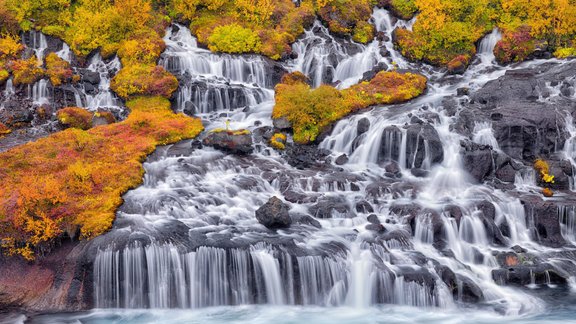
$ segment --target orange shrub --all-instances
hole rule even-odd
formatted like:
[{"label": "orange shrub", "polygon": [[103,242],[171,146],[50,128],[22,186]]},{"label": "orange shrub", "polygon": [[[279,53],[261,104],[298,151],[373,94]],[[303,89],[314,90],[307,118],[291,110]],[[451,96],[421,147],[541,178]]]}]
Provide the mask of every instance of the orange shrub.
[{"label": "orange shrub", "polygon": [[20,54],[24,47],[20,42],[20,37],[9,34],[3,34],[0,38],[0,61],[17,58]]},{"label": "orange shrub", "polygon": [[58,86],[64,83],[70,82],[72,80],[73,72],[69,63],[59,57],[55,53],[51,53],[47,55],[45,60],[46,68],[46,73],[50,79],[53,86]]},{"label": "orange shrub", "polygon": [[15,148],[0,154],[0,176],[3,182],[0,192],[0,242],[9,254],[19,254],[31,260],[35,247],[42,246],[67,232],[72,235],[78,231],[83,239],[89,239],[104,233],[111,228],[116,209],[122,202],[122,194],[140,184],[144,171],[141,164],[157,145],[164,145],[197,136],[203,129],[200,121],[171,111],[169,101],[161,97],[137,98],[127,103],[132,112],[124,122],[92,128],[88,131],[72,128]]},{"label": "orange shrub", "polygon": [[72,128],[76,128],[84,130],[88,130],[92,127],[92,123],[93,113],[90,112],[82,108],[74,107],[68,107],[62,109],[57,112],[57,117],[59,122],[63,125]]},{"label": "orange shrub", "polygon": [[11,133],[11,130],[4,124],[0,122],[0,137],[2,137],[3,136]]},{"label": "orange shrub", "polygon": [[26,60],[19,60],[11,61],[10,66],[13,76],[13,81],[15,85],[24,84],[33,84],[44,76],[44,71],[39,65],[36,57],[34,56]]}]

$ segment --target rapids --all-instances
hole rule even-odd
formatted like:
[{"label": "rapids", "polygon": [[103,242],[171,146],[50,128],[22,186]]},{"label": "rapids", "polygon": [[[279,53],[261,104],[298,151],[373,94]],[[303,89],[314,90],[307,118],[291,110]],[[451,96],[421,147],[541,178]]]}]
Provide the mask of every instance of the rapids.
[{"label": "rapids", "polygon": [[[158,149],[145,163],[144,184],[126,194],[112,231],[90,243],[93,253],[93,297],[96,310],[90,313],[39,316],[36,320],[98,322],[110,320],[128,322],[193,322],[278,323],[347,321],[352,323],[465,321],[482,323],[547,320],[551,305],[533,291],[556,290],[559,276],[573,282],[576,264],[560,253],[574,250],[573,244],[564,247],[541,244],[542,232],[532,211],[524,206],[523,195],[538,190],[534,173],[529,167],[514,171],[512,183],[507,189],[477,180],[467,167],[462,145],[487,147],[496,154],[504,154],[491,120],[474,120],[467,135],[460,131],[460,117],[475,92],[489,83],[513,72],[569,63],[564,61],[537,60],[506,67],[496,64],[492,50],[501,36],[496,29],[480,42],[475,60],[463,75],[447,75],[442,69],[408,62],[393,48],[392,32],[395,27],[411,28],[411,22],[394,20],[386,10],[375,9],[372,21],[384,37],[364,46],[333,37],[319,22],[292,46],[295,57],[279,64],[257,56],[220,55],[200,48],[186,26],[170,26],[164,39],[168,47],[159,62],[181,80],[174,104],[175,110],[202,117],[207,129],[224,128],[228,119],[233,129],[248,128],[258,135],[258,129],[272,126],[271,113],[274,103],[274,87],[283,71],[300,71],[310,78],[314,87],[326,82],[345,89],[366,77],[375,67],[379,70],[410,69],[425,74],[429,80],[427,94],[405,104],[370,108],[339,121],[317,147],[329,157],[307,169],[292,166],[285,157],[257,139],[253,155],[233,156],[189,141]],[[530,284],[508,287],[500,257],[516,245],[526,249],[530,255],[547,257],[549,267],[531,276]],[[85,89],[75,89],[77,104],[92,109],[103,107],[123,109],[109,89],[110,75],[120,67],[118,59],[106,62],[96,55],[87,69],[100,74],[98,90],[89,95]],[[272,231],[259,224],[253,213],[274,195],[288,202],[294,222],[290,228]],[[557,210],[562,237],[569,243],[576,243],[576,209],[566,203]],[[571,115],[564,111],[567,140],[555,153],[565,156],[576,168],[576,129]],[[41,81],[32,87],[30,96],[38,106],[51,100]],[[548,93],[539,99],[552,102],[563,96],[557,85],[541,86]],[[35,49],[39,56],[44,52],[41,36]],[[68,59],[70,49],[64,46],[58,55]],[[334,161],[345,154],[347,162],[338,166]],[[556,319],[567,319],[571,313],[559,312]],[[9,81],[4,91],[7,97],[13,92]],[[569,183],[574,191],[575,172]],[[472,307],[471,316],[462,313]],[[457,98],[449,105],[446,98]]]}]

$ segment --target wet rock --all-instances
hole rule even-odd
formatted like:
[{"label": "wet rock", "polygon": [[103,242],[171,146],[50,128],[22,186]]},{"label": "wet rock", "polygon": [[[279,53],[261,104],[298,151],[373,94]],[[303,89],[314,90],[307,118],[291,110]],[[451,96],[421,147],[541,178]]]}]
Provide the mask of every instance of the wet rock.
[{"label": "wet rock", "polygon": [[382,233],[383,233],[387,230],[386,229],[382,224],[367,224],[365,227],[366,230]]},{"label": "wet rock", "polygon": [[415,169],[411,169],[411,174],[416,177],[423,178],[428,176],[429,175],[429,171],[428,170],[424,170],[420,168],[413,168]]},{"label": "wet rock", "polygon": [[285,200],[294,203],[302,204],[303,203],[312,203],[316,202],[318,198],[318,194],[313,194],[303,193],[292,190],[288,190],[283,193]]},{"label": "wet rock", "polygon": [[471,303],[478,303],[484,301],[485,297],[480,287],[476,284],[469,278],[461,275],[457,275],[458,284],[460,287],[458,297],[459,300],[464,302]]},{"label": "wet rock", "polygon": [[220,131],[222,132],[211,132],[203,139],[202,143],[207,146],[211,146],[217,149],[231,153],[243,155],[253,153],[252,139],[252,135],[250,133],[234,132]]},{"label": "wet rock", "polygon": [[456,298],[458,293],[457,278],[454,272],[447,266],[438,264],[435,267],[436,272],[441,279],[446,285],[450,292],[455,296]]},{"label": "wet rock", "polygon": [[518,245],[516,245],[511,248],[514,252],[519,253],[526,253],[527,251],[526,249]]},{"label": "wet rock", "polygon": [[83,81],[93,85],[98,86],[100,82],[101,78],[99,73],[97,72],[86,69],[79,69],[79,72]]},{"label": "wet rock", "polygon": [[463,215],[462,211],[460,207],[456,205],[445,205],[443,211],[445,216],[455,219],[456,222],[458,226],[460,225],[460,221]]},{"label": "wet rock", "polygon": [[255,215],[258,222],[270,229],[283,228],[290,227],[292,220],[289,215],[289,206],[282,202],[279,198],[275,197],[271,197],[266,204],[256,210]]},{"label": "wet rock", "polygon": [[298,169],[307,169],[313,167],[317,167],[326,164],[326,159],[330,153],[328,150],[319,149],[314,145],[287,145],[285,150],[286,154],[285,157],[287,162],[292,166]]},{"label": "wet rock", "polygon": [[345,217],[350,218],[354,216],[349,207],[347,202],[343,198],[339,197],[328,197],[321,197],[316,204],[310,207],[310,211],[311,215],[317,218],[327,219],[335,217],[339,218]]},{"label": "wet rock", "polygon": [[490,175],[493,170],[493,166],[492,151],[490,147],[485,145],[480,145],[473,142],[468,142],[464,143],[461,143],[462,149],[462,160],[464,169],[475,179],[479,182],[482,182]]},{"label": "wet rock", "polygon": [[378,237],[382,240],[386,242],[388,246],[393,247],[408,248],[412,248],[411,238],[411,234],[404,230],[395,230],[388,232]]},{"label": "wet rock", "polygon": [[515,181],[516,171],[512,166],[511,164],[505,164],[505,165],[498,169],[495,173],[496,178],[497,178],[502,181],[505,182],[513,183]]},{"label": "wet rock", "polygon": [[364,200],[357,203],[356,204],[355,208],[358,213],[373,213],[374,211],[374,210],[371,204],[368,202]]},{"label": "wet rock", "polygon": [[369,81],[373,79],[376,75],[377,74],[382,71],[386,71],[388,68],[388,67],[385,63],[381,62],[380,62],[371,70],[364,73],[360,82],[365,81]]},{"label": "wet rock", "polygon": [[294,223],[304,225],[312,226],[318,228],[322,228],[322,227],[319,221],[308,215],[296,214],[292,215],[291,214],[292,222]]},{"label": "wet rock", "polygon": [[566,244],[566,242],[562,235],[560,225],[558,207],[554,202],[545,201],[539,196],[526,196],[521,198],[521,201],[524,205],[526,213],[528,219],[533,218],[534,226],[531,230],[533,231],[533,239],[543,245],[551,247],[560,247]]},{"label": "wet rock", "polygon": [[493,220],[495,219],[496,211],[494,204],[486,200],[483,200],[476,205],[476,208],[481,211],[486,218]]},{"label": "wet rock", "polygon": [[530,265],[519,264],[515,266],[510,266],[492,271],[492,277],[495,282],[500,285],[512,285],[523,286],[531,284],[535,284],[539,285],[546,284],[559,284],[561,285],[566,284],[568,278],[565,274],[558,271],[548,263],[540,263],[542,264]]},{"label": "wet rock", "polygon": [[464,96],[469,95],[469,91],[470,89],[466,87],[461,87],[463,88],[458,88],[457,91],[457,96]]},{"label": "wet rock", "polygon": [[377,215],[376,214],[372,214],[367,217],[367,221],[373,224],[381,224],[381,223]]},{"label": "wet rock", "polygon": [[382,136],[382,144],[380,148],[379,161],[394,161],[399,162],[402,148],[402,137],[406,135],[406,158],[404,164],[411,168],[421,168],[425,159],[429,157],[430,163],[440,163],[443,159],[443,145],[436,130],[431,125],[425,124],[424,125],[417,124],[408,126],[404,134],[397,126],[390,126],[385,129]]},{"label": "wet rock", "polygon": [[343,165],[347,163],[348,161],[349,160],[347,155],[345,154],[343,154],[336,158],[335,163],[337,165]]},{"label": "wet rock", "polygon": [[357,135],[360,135],[367,132],[370,128],[371,122],[370,124],[370,120],[368,118],[364,117],[358,121],[357,128]]},{"label": "wet rock", "polygon": [[291,124],[286,117],[280,117],[282,118],[273,119],[273,127],[279,130],[288,130],[292,128],[292,126]]}]

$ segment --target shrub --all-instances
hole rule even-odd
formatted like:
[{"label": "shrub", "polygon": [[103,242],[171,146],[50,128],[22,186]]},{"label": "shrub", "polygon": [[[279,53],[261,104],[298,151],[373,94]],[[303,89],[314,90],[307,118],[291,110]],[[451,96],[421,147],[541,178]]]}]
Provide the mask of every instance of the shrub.
[{"label": "shrub", "polygon": [[136,99],[127,103],[132,112],[126,120],[119,123],[93,128],[87,131],[72,128],[15,148],[0,154],[0,175],[4,184],[0,189],[0,241],[8,254],[19,254],[29,259],[34,258],[33,249],[61,236],[66,232],[73,233],[79,231],[81,239],[88,239],[104,233],[111,228],[117,207],[122,203],[122,194],[141,183],[143,175],[142,163],[157,145],[163,145],[194,137],[202,131],[201,121],[171,112],[169,100],[158,97]]},{"label": "shrub", "polygon": [[14,36],[10,34],[3,34],[0,38],[0,61],[17,58],[20,54],[24,47],[20,42],[20,38],[18,36]]},{"label": "shrub", "polygon": [[161,66],[132,65],[123,68],[111,81],[111,89],[124,99],[128,99],[137,96],[145,95],[156,96],[162,96],[170,99],[172,94],[178,87],[178,80]]},{"label": "shrub", "polygon": [[287,138],[287,137],[285,134],[281,133],[275,133],[270,140],[270,145],[276,149],[280,150],[284,150]]},{"label": "shrub", "polygon": [[375,32],[375,30],[374,26],[365,21],[361,21],[359,22],[358,22],[354,30],[353,36],[353,40],[357,42],[366,44],[367,43],[373,40]]},{"label": "shrub", "polygon": [[62,109],[57,112],[57,117],[59,122],[63,125],[67,127],[76,128],[84,130],[88,130],[92,127],[92,123],[93,113],[90,112],[82,108],[74,107],[68,107]]},{"label": "shrub", "polygon": [[1,61],[0,63],[0,85],[4,83],[9,77],[10,76],[9,72],[1,67]]},{"label": "shrub", "polygon": [[3,136],[11,133],[11,130],[4,124],[0,122],[0,137],[2,137]]},{"label": "shrub", "polygon": [[281,83],[276,86],[276,102],[272,117],[276,119],[286,117],[293,127],[294,141],[298,143],[306,143],[314,141],[321,132],[329,125],[355,111],[372,105],[397,103],[404,102],[422,94],[426,86],[426,78],[420,75],[409,73],[387,72],[379,72],[370,82],[364,82],[345,90],[339,90],[327,85],[323,85],[316,89],[312,89],[298,73],[284,76],[282,80],[288,83]]},{"label": "shrub", "polygon": [[576,57],[576,48],[574,47],[561,47],[563,48],[559,48],[554,52],[554,56],[558,58],[569,58]]},{"label": "shrub", "polygon": [[412,19],[418,10],[418,9],[414,0],[391,0],[389,7],[394,14],[399,17],[406,20]]},{"label": "shrub", "polygon": [[535,42],[531,35],[530,28],[529,26],[520,26],[517,30],[510,32],[505,32],[501,40],[496,45],[494,51],[495,56],[499,63],[503,64],[522,61],[526,59],[535,49]]},{"label": "shrub", "polygon": [[234,24],[216,27],[213,32],[208,38],[208,45],[209,49],[216,52],[235,53],[248,53],[250,52],[255,53],[259,52],[262,46],[261,40],[258,34],[249,29],[241,27],[240,25]]},{"label": "shrub", "polygon": [[33,84],[44,76],[44,70],[39,66],[37,58],[34,56],[26,60],[25,59],[19,60],[11,61],[10,66],[13,76],[13,81],[15,85],[24,84]]},{"label": "shrub", "polygon": [[45,60],[46,68],[46,73],[50,79],[53,86],[58,86],[64,83],[68,83],[72,80],[73,72],[69,63],[59,57],[55,53],[51,53],[47,55]]},{"label": "shrub", "polygon": [[143,35],[127,40],[121,42],[118,52],[118,56],[120,57],[121,61],[124,66],[139,64],[156,65],[157,62],[161,54],[165,49],[164,41],[155,33],[151,35]]}]

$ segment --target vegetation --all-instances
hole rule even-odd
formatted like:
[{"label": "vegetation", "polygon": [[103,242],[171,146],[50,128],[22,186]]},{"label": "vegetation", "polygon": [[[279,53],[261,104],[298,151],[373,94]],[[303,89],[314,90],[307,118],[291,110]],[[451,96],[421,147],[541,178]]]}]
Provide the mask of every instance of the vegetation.
[{"label": "vegetation", "polygon": [[4,124],[0,122],[0,137],[7,135],[11,133],[11,130]]},{"label": "vegetation", "polygon": [[38,62],[38,59],[34,56],[28,59],[13,60],[10,64],[10,68],[12,71],[14,85],[25,84],[32,84],[41,79],[44,75],[44,71]]},{"label": "vegetation", "polygon": [[104,233],[111,227],[116,209],[122,202],[121,194],[141,183],[143,174],[142,161],[159,145],[163,145],[194,137],[203,130],[201,121],[171,112],[169,100],[159,97],[141,97],[126,103],[132,112],[124,122],[98,127],[86,131],[76,128],[71,128],[35,142],[29,143],[0,154],[0,177],[4,180],[0,192],[0,242],[9,254],[20,254],[29,259],[33,258],[34,249],[66,233],[73,237],[79,234],[81,238],[87,239]]},{"label": "vegetation", "polygon": [[[475,52],[475,43],[495,26],[504,31],[504,37],[496,49],[497,58],[504,63],[526,59],[535,48],[535,42],[541,44],[544,49],[550,50],[560,57],[568,56],[573,52],[576,35],[576,3],[568,0],[546,0],[537,2],[526,0],[413,0],[419,14],[412,31],[400,30],[396,32],[397,41],[404,55],[413,60],[422,60],[435,65],[446,65],[459,55],[472,56]],[[402,12],[401,8],[410,8],[410,1],[394,0],[396,12]]]},{"label": "vegetation", "polygon": [[422,94],[426,87],[426,78],[420,75],[411,73],[387,72],[381,71],[369,82],[363,82],[345,90],[339,90],[327,85],[323,85],[316,89],[312,89],[309,85],[304,82],[301,74],[289,74],[283,77],[282,83],[276,85],[276,104],[273,111],[273,118],[279,118],[286,117],[293,127],[295,143],[306,143],[314,141],[321,131],[334,122],[357,110],[373,105],[398,103],[407,101]]},{"label": "vegetation", "polygon": [[238,53],[248,53],[252,52],[255,53],[260,52],[262,46],[260,38],[257,33],[249,29],[236,24],[229,25],[221,26],[215,28],[213,32],[208,38],[208,46],[210,50],[215,52]]},{"label": "vegetation", "polygon": [[339,0],[320,0],[316,2],[316,9],[322,20],[326,22],[330,31],[337,34],[346,35],[353,35],[355,40],[361,42],[366,43],[372,40],[374,36],[374,30],[372,26],[367,23],[371,16],[373,7],[377,2],[369,0],[351,0],[347,1]]},{"label": "vegetation", "polygon": [[68,127],[81,129],[86,131],[92,127],[92,122],[93,114],[85,109],[76,107],[67,107],[69,108],[64,108],[58,111],[57,114],[58,121],[63,125]]},{"label": "vegetation", "polygon": [[[546,161],[541,159],[537,159],[534,163],[534,168],[539,174],[540,178],[545,185],[549,186],[550,184],[554,184],[554,175],[551,175],[549,165]],[[546,188],[543,188],[542,192],[545,197],[552,197],[553,195],[553,191],[548,187],[544,187]]]},{"label": "vegetation", "polygon": [[139,65],[126,66],[111,80],[111,89],[124,99],[128,99],[142,95],[150,95],[161,96],[169,98],[178,87],[178,80],[161,66]]},{"label": "vegetation", "polygon": [[53,86],[58,86],[64,83],[72,82],[73,73],[72,69],[69,63],[59,57],[55,53],[51,53],[47,55],[45,61],[46,69],[46,73],[50,80]]},{"label": "vegetation", "polygon": [[281,133],[276,133],[271,137],[270,141],[270,145],[276,149],[280,150],[284,150],[287,138],[287,137],[285,134]]}]

